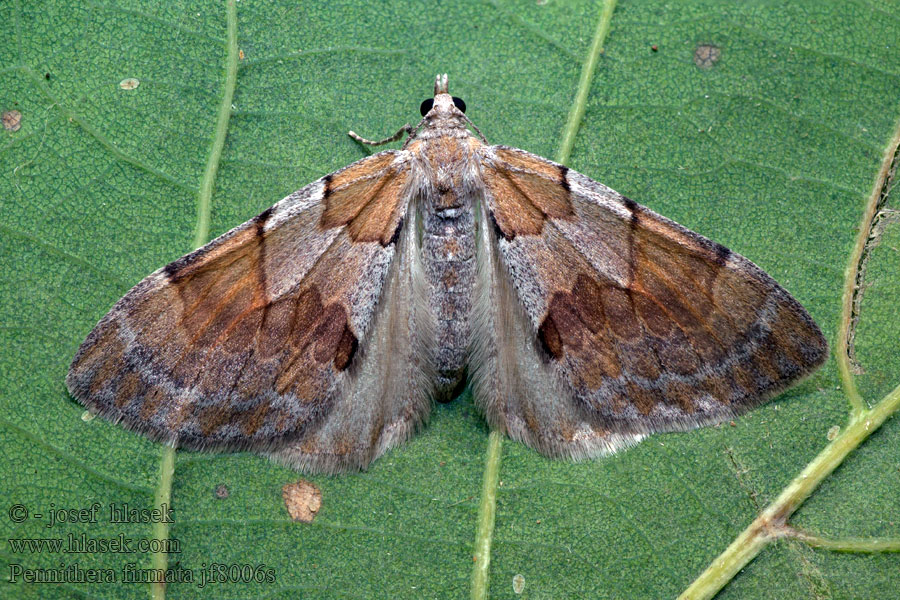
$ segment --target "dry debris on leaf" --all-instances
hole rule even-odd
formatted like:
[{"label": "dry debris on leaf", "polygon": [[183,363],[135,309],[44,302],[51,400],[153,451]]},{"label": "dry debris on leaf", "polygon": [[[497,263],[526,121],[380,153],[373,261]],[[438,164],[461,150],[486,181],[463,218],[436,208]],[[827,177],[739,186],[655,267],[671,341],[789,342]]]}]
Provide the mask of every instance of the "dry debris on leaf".
[{"label": "dry debris on leaf", "polygon": [[10,110],[2,112],[2,121],[4,129],[11,131],[16,131],[20,129],[22,116],[19,110]]},{"label": "dry debris on leaf", "polygon": [[308,481],[300,480],[296,482],[284,485],[282,489],[282,496],[289,514],[293,520],[308,523],[312,522],[320,508],[322,503],[322,494],[320,489]]},{"label": "dry debris on leaf", "polygon": [[702,69],[711,68],[719,59],[721,55],[721,51],[719,47],[709,44],[703,44],[697,46],[694,53],[694,61],[697,67]]}]

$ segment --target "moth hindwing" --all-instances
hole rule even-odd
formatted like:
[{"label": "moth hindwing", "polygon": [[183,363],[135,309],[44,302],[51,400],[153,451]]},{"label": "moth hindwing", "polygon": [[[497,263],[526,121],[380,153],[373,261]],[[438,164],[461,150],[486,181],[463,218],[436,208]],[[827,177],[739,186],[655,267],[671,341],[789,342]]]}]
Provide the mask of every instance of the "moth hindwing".
[{"label": "moth hindwing", "polygon": [[70,392],[89,409],[154,439],[193,449],[250,449],[305,471],[328,472],[363,468],[391,447],[409,438],[427,419],[432,401],[452,398],[469,375],[478,405],[491,426],[551,457],[584,458],[616,451],[654,432],[682,430],[729,419],[769,399],[822,364],[828,347],[814,321],[792,296],[749,260],[639,205],[584,175],[519,149],[490,145],[464,114],[465,103],[448,95],[446,75],[437,77],[433,99],[422,104],[423,120],[382,142],[410,133],[402,148],[373,154],[302,188],[254,218],[148,276],[118,301],[88,336],[76,354],[66,380]]}]

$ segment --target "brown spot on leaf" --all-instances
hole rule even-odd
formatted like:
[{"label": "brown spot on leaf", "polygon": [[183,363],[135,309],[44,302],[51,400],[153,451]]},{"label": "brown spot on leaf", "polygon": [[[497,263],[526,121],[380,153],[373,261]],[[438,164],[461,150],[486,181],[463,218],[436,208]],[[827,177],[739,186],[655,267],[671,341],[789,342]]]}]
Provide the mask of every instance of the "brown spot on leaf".
[{"label": "brown spot on leaf", "polygon": [[310,482],[302,480],[284,485],[282,489],[282,497],[288,512],[293,521],[311,523],[320,509],[322,502],[322,494],[320,489]]},{"label": "brown spot on leaf", "polygon": [[696,66],[702,69],[707,69],[712,67],[719,59],[721,55],[721,51],[719,47],[711,44],[701,44],[696,47],[693,58]]},{"label": "brown spot on leaf", "polygon": [[8,131],[18,131],[21,127],[21,122],[22,116],[20,111],[16,110],[3,111],[1,118],[4,129]]}]

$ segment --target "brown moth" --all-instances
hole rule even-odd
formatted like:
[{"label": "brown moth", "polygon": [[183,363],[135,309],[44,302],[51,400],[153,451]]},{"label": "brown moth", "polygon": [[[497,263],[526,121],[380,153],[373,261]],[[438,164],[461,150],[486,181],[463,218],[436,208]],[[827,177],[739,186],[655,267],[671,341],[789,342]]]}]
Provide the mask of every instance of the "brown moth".
[{"label": "brown moth", "polygon": [[362,143],[379,144],[410,134],[402,148],[373,154],[300,189],[256,217],[148,276],[125,295],[90,333],[75,356],[66,381],[71,394],[91,410],[156,440],[192,449],[252,450],[307,472],[331,472],[363,468],[388,449],[408,439],[427,419],[433,399],[445,400],[458,392],[468,369],[477,403],[491,426],[551,457],[578,459],[615,452],[654,432],[679,431],[727,420],[763,402],[814,370],[827,356],[827,343],[806,310],[768,275],[746,259],[562,165],[515,148],[490,145],[464,114],[465,104],[449,95],[446,75],[436,78],[433,100],[423,101],[421,122],[377,143],[351,135]]}]

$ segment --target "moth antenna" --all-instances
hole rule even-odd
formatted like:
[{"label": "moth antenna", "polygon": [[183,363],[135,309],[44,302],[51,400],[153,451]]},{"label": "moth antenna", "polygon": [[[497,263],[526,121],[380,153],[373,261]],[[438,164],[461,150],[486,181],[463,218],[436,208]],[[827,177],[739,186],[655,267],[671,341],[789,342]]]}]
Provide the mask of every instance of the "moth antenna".
[{"label": "moth antenna", "polygon": [[393,135],[377,141],[373,141],[362,137],[353,131],[348,131],[348,135],[355,140],[360,143],[373,146],[378,146],[399,140],[405,133],[413,133],[413,128],[408,123],[403,126]]},{"label": "moth antenna", "polygon": [[462,116],[468,124],[470,126],[475,130],[481,139],[485,144],[489,143],[486,138],[477,126],[464,114]]}]

